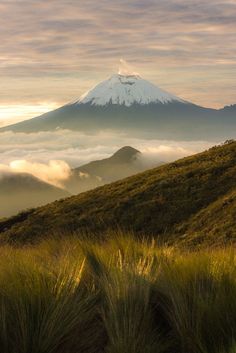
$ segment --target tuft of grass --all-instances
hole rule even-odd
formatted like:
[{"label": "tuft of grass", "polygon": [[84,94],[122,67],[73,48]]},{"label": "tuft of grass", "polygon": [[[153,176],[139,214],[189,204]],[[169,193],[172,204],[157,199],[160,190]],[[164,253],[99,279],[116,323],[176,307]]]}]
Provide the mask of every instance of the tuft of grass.
[{"label": "tuft of grass", "polygon": [[203,253],[191,254],[186,258],[180,257],[174,260],[174,263],[165,265],[164,276],[161,282],[161,287],[165,294],[169,299],[166,309],[172,328],[180,347],[181,352],[204,353],[210,352],[217,353],[220,346],[229,348],[236,331],[235,320],[234,314],[236,311],[236,303],[235,299],[236,291],[236,286],[235,258],[231,252],[227,252],[228,259],[221,253],[215,254]]},{"label": "tuft of grass", "polygon": [[96,317],[97,294],[90,283],[83,283],[83,277],[85,273],[85,258],[81,257],[72,262],[67,256],[58,258],[46,258],[42,261],[38,262],[35,256],[32,256],[31,251],[15,251],[14,258],[12,254],[6,255],[4,260],[9,260],[5,264],[1,263],[0,287],[0,332],[1,352],[37,353],[72,352],[76,350],[87,352],[97,352],[95,344],[100,332],[99,323]]},{"label": "tuft of grass", "polygon": [[[132,241],[125,244],[124,239],[118,239],[118,247],[108,259],[102,254],[100,258],[95,251],[87,253],[87,257],[95,277],[97,283],[102,292],[101,312],[108,339],[108,344],[105,351],[111,353],[117,353],[121,352],[126,353],[134,352],[139,353],[145,352],[150,353],[154,352],[158,353],[165,352],[169,343],[164,341],[155,327],[154,318],[151,305],[151,297],[153,281],[156,274],[154,270],[156,263],[155,255],[136,253],[135,249],[137,245]],[[131,243],[135,247],[130,247]]]},{"label": "tuft of grass", "polygon": [[91,240],[79,240],[75,237],[68,237],[64,239],[50,239],[33,247],[15,248],[4,246],[0,248],[0,352],[5,353],[76,353],[80,352],[97,353],[235,353],[236,329],[236,257],[234,248],[204,250],[192,252],[172,247],[162,247],[153,241],[137,241],[130,235],[120,233],[107,238],[111,240],[96,243]]}]

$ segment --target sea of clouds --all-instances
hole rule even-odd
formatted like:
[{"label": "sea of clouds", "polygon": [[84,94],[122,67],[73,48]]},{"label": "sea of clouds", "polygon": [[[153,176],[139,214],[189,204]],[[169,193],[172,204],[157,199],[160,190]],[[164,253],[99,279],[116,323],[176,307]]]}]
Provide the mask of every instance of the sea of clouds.
[{"label": "sea of clouds", "polygon": [[146,164],[147,168],[152,167],[162,162],[170,162],[183,157],[205,150],[220,142],[218,141],[213,142],[201,141],[174,141],[131,138],[125,134],[109,131],[100,132],[96,134],[87,134],[79,132],[66,130],[57,130],[52,132],[24,133],[18,133],[8,132],[0,133],[0,172],[24,172],[29,173],[45,181],[55,185],[60,186],[61,182],[69,177],[71,169],[92,161],[109,157],[120,148],[124,146],[131,146],[142,152],[142,162]]}]

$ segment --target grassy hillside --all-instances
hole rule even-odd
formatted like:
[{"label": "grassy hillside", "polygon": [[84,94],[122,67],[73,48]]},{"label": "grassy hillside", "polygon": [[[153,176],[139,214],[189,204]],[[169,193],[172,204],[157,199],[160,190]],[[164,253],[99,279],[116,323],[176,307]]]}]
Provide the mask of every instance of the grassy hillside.
[{"label": "grassy hillside", "polygon": [[236,259],[234,250],[230,248],[212,251],[203,250],[196,253],[181,251],[175,248],[160,248],[146,242],[138,242],[123,236],[99,245],[72,238],[44,242],[35,247],[13,248],[0,246],[0,341],[1,353],[153,353],[236,353]]},{"label": "grassy hillside", "polygon": [[236,239],[236,187],[234,190],[218,199],[207,207],[201,210],[195,215],[192,216],[187,222],[180,226],[179,233],[183,234],[182,241],[196,246],[201,245],[202,241],[205,245],[209,244],[222,245],[231,243],[235,243]]},{"label": "grassy hillside", "polygon": [[[201,238],[201,242],[211,244],[217,243],[220,235],[222,243],[228,240],[235,241],[235,204],[234,200],[227,206],[227,198],[235,195],[236,185],[236,142],[230,142],[221,146],[212,148],[208,151],[178,161],[96,189],[82,194],[65,199],[27,213],[20,217],[16,217],[0,223],[1,237],[10,241],[34,241],[39,238],[57,232],[82,232],[86,231],[98,233],[110,228],[119,227],[126,230],[131,230],[136,234],[144,234],[148,236],[158,236],[165,241],[174,241],[180,238],[187,242],[194,244],[196,237]],[[227,225],[222,224],[224,213],[227,214]],[[228,213],[224,207],[228,207]],[[222,206],[226,201],[226,206]]]}]

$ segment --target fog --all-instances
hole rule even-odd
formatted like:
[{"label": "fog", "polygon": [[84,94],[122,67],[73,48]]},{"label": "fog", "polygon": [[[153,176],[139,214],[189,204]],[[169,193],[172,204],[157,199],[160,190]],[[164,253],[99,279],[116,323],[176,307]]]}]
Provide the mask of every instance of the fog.
[{"label": "fog", "polygon": [[[169,162],[207,149],[221,141],[210,142],[206,141],[175,141],[131,138],[124,134],[120,134],[109,131],[100,132],[96,134],[87,134],[65,130],[59,130],[52,132],[42,132],[29,134],[8,132],[0,133],[0,146],[1,164],[8,165],[14,161],[23,160],[26,162],[20,164],[21,171],[31,169],[28,163],[40,163],[47,164],[50,171],[53,168],[49,166],[49,161],[60,161],[64,162],[73,168],[94,160],[106,158],[115,152],[120,148],[127,145],[134,147],[143,153],[143,157],[147,164],[154,164],[160,162]],[[44,169],[46,174],[49,169]],[[64,164],[63,170],[67,168]]]},{"label": "fog", "polygon": [[[196,141],[189,142],[183,141],[169,141],[150,139],[144,139],[130,138],[124,134],[118,134],[111,131],[106,131],[95,134],[86,134],[65,130],[59,130],[52,132],[42,132],[29,134],[8,132],[0,133],[0,182],[3,176],[21,173],[28,173],[52,185],[65,189],[71,194],[77,194],[103,184],[134,173],[202,151],[209,148],[218,142]],[[5,205],[0,211],[0,217],[9,216],[27,208],[34,207],[47,203],[59,198],[67,196],[56,191],[45,189],[38,189],[36,184],[33,192],[28,186],[28,182],[23,186],[17,178],[11,182],[9,177],[9,184],[1,183],[2,190],[1,199],[1,204]],[[89,174],[85,172],[79,172],[77,175],[73,174],[72,169],[92,161],[107,158],[109,157],[120,148],[126,146],[131,146],[141,152],[134,164],[134,169],[112,165],[112,170],[108,169],[103,169],[103,176]],[[13,193],[11,187],[15,187]]]},{"label": "fog", "polygon": [[62,186],[61,182],[67,179],[70,175],[71,170],[69,166],[66,162],[58,160],[49,160],[48,164],[44,163],[31,162],[24,160],[15,160],[10,163],[10,168],[15,172],[28,173],[46,182],[54,185],[59,187]]}]

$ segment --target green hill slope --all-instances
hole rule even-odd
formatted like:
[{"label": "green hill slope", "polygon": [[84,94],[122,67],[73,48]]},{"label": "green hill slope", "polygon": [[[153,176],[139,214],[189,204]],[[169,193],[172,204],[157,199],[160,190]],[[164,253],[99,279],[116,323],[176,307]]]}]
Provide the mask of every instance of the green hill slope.
[{"label": "green hill slope", "polygon": [[[125,179],[64,200],[58,201],[25,214],[21,217],[16,217],[0,223],[0,231],[3,237],[9,240],[26,241],[33,241],[43,236],[49,235],[55,232],[82,232],[86,230],[92,233],[97,233],[118,226],[126,230],[131,230],[137,234],[142,234],[154,236],[159,236],[164,240],[170,240],[183,239],[187,242],[195,242],[196,235],[201,236],[201,241],[212,244],[216,242],[220,231],[224,232],[223,222],[224,210],[220,205],[230,194],[235,195],[236,187],[236,142],[231,142],[221,146],[213,148],[208,151],[178,161]],[[227,230],[227,234],[220,234],[221,242],[225,241],[225,237],[235,240],[235,223],[233,218]],[[229,214],[235,214],[235,201],[230,206]]]},{"label": "green hill slope", "polygon": [[207,207],[202,209],[195,215],[189,219],[186,223],[179,227],[178,234],[183,234],[182,239],[185,243],[189,243],[191,245],[201,245],[202,243],[210,245],[214,243],[216,245],[228,244],[236,241],[236,188],[231,192],[221,197]]}]

